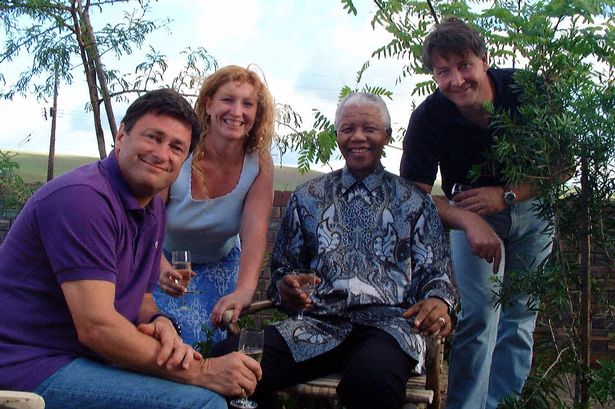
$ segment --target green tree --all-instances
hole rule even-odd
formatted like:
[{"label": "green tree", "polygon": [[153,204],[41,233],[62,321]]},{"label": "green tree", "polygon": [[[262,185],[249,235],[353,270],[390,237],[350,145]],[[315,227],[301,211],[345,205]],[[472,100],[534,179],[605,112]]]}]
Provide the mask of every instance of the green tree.
[{"label": "green tree", "polygon": [[[0,97],[11,99],[15,94],[27,95],[31,93],[38,99],[45,99],[53,95],[56,71],[60,81],[69,84],[74,82],[76,70],[81,70],[85,77],[88,88],[88,108],[92,111],[100,158],[106,157],[105,139],[102,123],[101,103],[104,108],[109,128],[114,139],[117,132],[112,103],[113,98],[118,100],[127,99],[127,94],[145,92],[153,86],[159,87],[165,85],[164,78],[168,67],[167,56],[150,47],[145,61],[137,66],[134,73],[121,73],[106,66],[102,58],[113,56],[116,60],[132,53],[134,48],[143,46],[147,35],[170,24],[169,20],[150,21],[145,18],[150,9],[150,0],[131,2],[127,0],[0,0],[0,18],[6,34],[4,48],[0,54],[0,63],[12,62],[20,53],[27,53],[31,58],[30,64],[19,76],[15,83],[0,91]],[[170,85],[181,92],[185,88],[193,89],[195,82],[209,70],[218,67],[215,59],[203,48],[187,48],[182,54],[186,60],[185,65],[175,77]],[[97,30],[92,21],[94,15],[101,17],[104,12],[129,2],[130,6],[118,23],[108,23]],[[5,75],[0,70],[0,81],[6,85]]]},{"label": "green tree", "polygon": [[[557,244],[550,263],[528,281],[516,280],[512,286],[503,289],[500,302],[505,303],[507,294],[518,289],[533,292],[542,303],[534,302],[552,335],[547,353],[539,355],[531,377],[521,397],[502,403],[506,407],[570,407],[555,394],[556,389],[569,390],[575,408],[587,408],[592,401],[604,402],[615,400],[615,391],[609,388],[608,372],[613,370],[611,362],[604,362],[594,371],[590,367],[591,318],[597,316],[613,318],[615,307],[605,294],[610,275],[600,279],[592,276],[592,260],[599,259],[606,270],[612,272],[614,268],[613,247],[615,228],[612,217],[615,162],[615,120],[613,116],[615,104],[615,42],[612,0],[552,0],[548,1],[498,0],[494,1],[468,0],[413,1],[409,0],[373,0],[377,8],[372,19],[372,26],[382,28],[391,34],[391,40],[374,51],[370,59],[358,70],[357,83],[370,65],[370,60],[392,58],[407,62],[396,80],[400,82],[409,77],[424,76],[411,91],[418,98],[435,90],[435,83],[429,78],[420,61],[424,38],[439,20],[447,16],[458,16],[471,23],[482,33],[488,43],[490,60],[493,64],[527,69],[532,75],[520,75],[519,82],[527,95],[523,105],[524,122],[516,125],[505,115],[494,113],[493,125],[497,140],[491,158],[503,165],[510,184],[528,179],[541,188],[542,213],[553,218]],[[343,7],[350,13],[358,13],[353,0],[341,0]],[[571,387],[567,377],[572,371],[576,376],[576,384]]]},{"label": "green tree", "polygon": [[0,151],[0,215],[14,215],[18,213],[32,193],[32,189],[26,185],[23,179],[15,173],[19,168],[19,164],[14,160],[15,154],[8,152]]}]

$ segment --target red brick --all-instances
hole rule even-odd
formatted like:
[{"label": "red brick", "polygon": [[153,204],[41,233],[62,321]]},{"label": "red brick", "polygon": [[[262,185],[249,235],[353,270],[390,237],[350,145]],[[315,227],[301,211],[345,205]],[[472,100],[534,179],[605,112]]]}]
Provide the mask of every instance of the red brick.
[{"label": "red brick", "polygon": [[292,192],[288,191],[277,191],[275,192],[274,193],[274,200],[273,202],[274,206],[285,207],[289,199]]}]

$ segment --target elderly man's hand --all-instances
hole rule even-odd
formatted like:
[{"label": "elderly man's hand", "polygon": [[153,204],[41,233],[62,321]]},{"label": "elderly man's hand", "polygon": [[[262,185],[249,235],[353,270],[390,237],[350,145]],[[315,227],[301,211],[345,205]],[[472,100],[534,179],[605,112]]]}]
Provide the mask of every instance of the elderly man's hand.
[{"label": "elderly man's hand", "polygon": [[283,278],[278,284],[278,288],[282,305],[288,312],[294,312],[305,309],[311,304],[311,298],[299,289],[304,282],[304,281],[314,279],[317,286],[320,282],[322,280],[318,277],[313,278],[303,274],[299,275],[287,274]]},{"label": "elderly man's hand", "polygon": [[434,297],[418,302],[408,309],[401,315],[405,318],[409,319],[416,332],[419,332],[424,335],[435,335],[439,338],[444,338],[451,332],[452,328],[451,318],[448,314],[448,307],[443,300]]}]

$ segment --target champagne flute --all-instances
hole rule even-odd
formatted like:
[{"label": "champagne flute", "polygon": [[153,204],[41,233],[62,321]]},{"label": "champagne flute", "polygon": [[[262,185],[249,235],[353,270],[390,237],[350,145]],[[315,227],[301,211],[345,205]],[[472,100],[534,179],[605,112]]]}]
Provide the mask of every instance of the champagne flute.
[{"label": "champagne flute", "polygon": [[[312,270],[308,269],[293,269],[293,275],[297,276],[300,286],[298,290],[303,293],[309,298],[312,294],[315,288],[316,284],[316,275]],[[303,308],[298,313],[296,319],[299,320],[303,320]]]},{"label": "champagne flute", "polygon": [[[242,328],[240,333],[238,351],[247,355],[254,359],[260,363],[262,358],[264,343],[264,332],[262,329],[250,328]],[[232,407],[239,408],[246,408],[253,409],[258,407],[257,403],[246,398],[246,396],[238,399],[235,399],[230,402]]]},{"label": "champagne flute", "polygon": [[191,278],[192,278],[191,261],[191,255],[190,251],[185,250],[183,251],[173,251],[171,264],[174,269],[181,273],[183,279],[179,280],[175,280],[177,284],[182,285],[186,290],[182,296],[182,304],[178,310],[188,310],[190,309],[186,304],[185,294],[192,292],[188,290]]}]

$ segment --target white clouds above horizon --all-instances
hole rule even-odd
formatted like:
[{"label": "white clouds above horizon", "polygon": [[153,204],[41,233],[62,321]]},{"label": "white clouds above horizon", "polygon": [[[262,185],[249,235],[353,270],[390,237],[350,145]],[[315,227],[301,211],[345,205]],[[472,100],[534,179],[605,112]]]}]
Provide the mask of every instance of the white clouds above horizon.
[{"label": "white clouds above horizon", "polygon": [[[246,66],[251,63],[257,64],[262,70],[277,101],[291,105],[303,117],[306,128],[312,125],[312,109],[317,108],[327,115],[333,117],[339,91],[343,85],[354,86],[356,73],[374,49],[387,41],[388,33],[374,32],[369,24],[374,3],[365,0],[357,1],[359,16],[348,15],[339,1],[321,0],[299,1],[269,0],[237,0],[215,1],[161,0],[152,4],[153,13],[149,17],[172,18],[170,32],[162,31],[152,34],[147,41],[173,59],[185,46],[204,47],[216,58],[220,66],[235,64]],[[49,122],[39,119],[42,105],[33,100],[24,101],[17,98],[13,101],[0,101],[0,119],[5,124],[0,130],[0,149],[16,149],[43,152],[48,149]],[[59,112],[66,112],[59,122],[56,152],[62,154],[98,155],[90,113],[84,113],[83,108],[87,98],[87,91],[78,84],[61,88]],[[409,82],[399,87],[394,82],[400,72],[401,62],[392,60],[374,61],[364,83],[387,86],[397,94],[393,102],[387,101],[395,129],[408,123],[410,105]],[[122,72],[129,72],[139,59],[137,55],[114,61]],[[385,161],[389,170],[397,173],[399,160],[397,151],[391,151]],[[28,132],[37,134],[29,143],[18,146]],[[125,107],[117,107],[116,120],[120,120]],[[112,67],[111,59],[106,56],[105,62]],[[138,52],[142,55],[149,50],[145,47]]]}]

